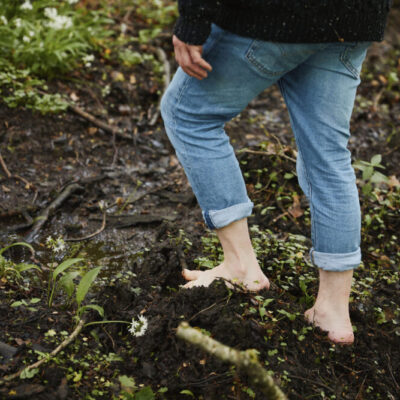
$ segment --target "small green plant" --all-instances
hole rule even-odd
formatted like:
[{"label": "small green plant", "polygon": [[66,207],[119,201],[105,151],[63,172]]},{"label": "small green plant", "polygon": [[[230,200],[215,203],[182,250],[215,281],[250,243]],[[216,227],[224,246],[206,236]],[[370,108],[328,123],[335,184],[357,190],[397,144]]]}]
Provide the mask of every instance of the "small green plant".
[{"label": "small green plant", "polygon": [[[156,397],[156,392],[155,394],[150,386],[146,386],[140,389],[136,384],[134,378],[126,376],[127,375],[123,375],[118,377],[119,382],[121,387],[121,391],[119,395],[118,399],[129,400],[154,400]],[[165,387],[161,387],[157,392],[162,396],[163,393],[167,392],[168,389]],[[112,398],[117,399],[116,396]]]},{"label": "small green plant", "polygon": [[13,261],[6,259],[3,255],[4,252],[11,248],[15,246],[23,246],[29,248],[32,252],[33,250],[31,245],[27,243],[23,242],[17,242],[0,249],[0,277],[6,277],[11,274],[11,275],[15,275],[17,279],[22,279],[22,272],[29,270],[35,270],[42,271],[37,265],[24,263],[14,263]]},{"label": "small green plant", "polygon": [[[94,304],[81,305],[83,301],[101,269],[101,267],[97,267],[90,270],[83,275],[80,270],[66,271],[84,260],[83,258],[72,258],[65,260],[61,263],[53,270],[50,271],[48,286],[48,306],[52,307],[55,294],[59,286],[63,289],[71,302],[73,299],[74,291],[75,293],[75,297],[74,299],[77,305],[76,316],[79,319],[85,311],[91,309],[97,311],[100,316],[104,317],[104,311],[101,306]],[[45,244],[52,250],[54,254],[65,250],[65,244],[61,237],[56,239],[48,237]],[[77,286],[73,280],[81,276],[80,282]],[[52,264],[54,266],[54,260]]]},{"label": "small green plant", "polygon": [[76,0],[61,1],[51,0],[25,0],[25,2],[0,0],[0,45],[2,57],[0,64],[0,91],[2,99],[9,107],[23,106],[42,113],[59,112],[66,110],[68,105],[59,94],[46,94],[48,88],[41,78],[49,79],[66,73],[79,66],[87,66],[94,57],[92,53],[102,48],[106,40],[113,32],[106,27],[113,21],[108,18],[102,9],[91,11],[76,5]]},{"label": "small green plant", "polygon": [[139,30],[139,41],[142,43],[146,43],[160,35],[165,27],[169,26],[174,23],[178,16],[177,2],[170,2],[170,4],[165,4],[165,1],[159,0],[136,0],[136,14],[147,23],[145,24],[152,27]]},{"label": "small green plant", "polygon": [[353,163],[353,168],[362,171],[362,178],[363,182],[362,190],[363,194],[368,197],[372,196],[373,189],[373,185],[376,185],[389,182],[387,176],[376,170],[377,168],[384,169],[385,167],[381,165],[382,157],[379,153],[371,158],[370,162],[359,160]]}]

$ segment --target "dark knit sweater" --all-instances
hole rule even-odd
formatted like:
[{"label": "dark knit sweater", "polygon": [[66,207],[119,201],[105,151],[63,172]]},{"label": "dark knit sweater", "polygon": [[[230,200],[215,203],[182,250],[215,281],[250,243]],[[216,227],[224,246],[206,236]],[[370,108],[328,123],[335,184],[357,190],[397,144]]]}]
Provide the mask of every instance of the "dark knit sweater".
[{"label": "dark knit sweater", "polygon": [[180,16],[174,30],[175,35],[181,40],[189,44],[203,44],[207,38],[210,32],[211,23],[215,23],[224,29],[240,35],[268,41],[298,43],[332,42],[339,41],[382,41],[387,17],[392,0],[218,0],[178,0]]}]

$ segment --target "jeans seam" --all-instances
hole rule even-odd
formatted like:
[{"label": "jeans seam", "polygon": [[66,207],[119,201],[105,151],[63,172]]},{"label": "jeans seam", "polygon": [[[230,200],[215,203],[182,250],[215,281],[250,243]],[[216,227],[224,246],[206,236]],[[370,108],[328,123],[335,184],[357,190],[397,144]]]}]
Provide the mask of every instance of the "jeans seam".
[{"label": "jeans seam", "polygon": [[[188,162],[186,145],[183,140],[180,140],[176,134],[176,128],[177,124],[176,119],[176,112],[174,112],[172,116],[172,129],[174,134],[177,139],[181,141],[183,150],[182,154],[186,167],[188,174],[186,175],[190,175],[195,185],[199,187],[197,175],[192,167],[190,162]],[[179,107],[185,94],[186,90],[191,82],[196,78],[190,76],[185,73],[185,78],[179,91],[176,100],[176,104],[175,111]],[[214,39],[210,46],[205,55],[209,55],[215,47],[215,46],[225,34],[225,31],[221,31],[219,35]],[[211,222],[213,222],[210,216],[208,215]],[[183,71],[181,67],[179,68]]]},{"label": "jeans seam", "polygon": [[351,46],[349,45],[342,51],[339,57],[339,58],[342,63],[349,71],[353,75],[355,79],[359,79],[359,75],[358,71],[353,65],[349,57],[349,52],[356,46]]},{"label": "jeans seam", "polygon": [[[316,220],[315,222],[316,217],[313,204],[312,197],[312,193],[313,193],[312,189],[311,180],[310,180],[308,171],[302,155],[302,152],[300,148],[300,144],[298,147],[298,151],[299,155],[302,159],[303,164],[305,172],[305,176],[307,181],[309,192],[310,213],[311,217],[311,232],[312,238],[314,242],[312,247],[316,248],[317,241],[316,228],[315,229]],[[287,97],[284,84],[282,80],[279,80],[278,82],[282,95],[285,99],[285,103],[287,103]],[[294,135],[295,133],[295,129],[293,125],[292,128]]]},{"label": "jeans seam", "polygon": [[177,134],[176,133],[176,128],[177,124],[176,119],[176,111],[175,111],[180,104],[182,100],[183,94],[185,90],[189,84],[191,77],[187,75],[185,75],[185,80],[184,80],[180,89],[176,100],[176,108],[175,106],[174,111],[172,114],[172,130],[176,139],[182,142],[182,146],[183,150],[182,156],[185,160],[185,162],[188,166],[188,167],[191,172],[191,168],[189,164],[188,162],[187,164],[187,152],[186,147],[184,142],[179,139]]}]

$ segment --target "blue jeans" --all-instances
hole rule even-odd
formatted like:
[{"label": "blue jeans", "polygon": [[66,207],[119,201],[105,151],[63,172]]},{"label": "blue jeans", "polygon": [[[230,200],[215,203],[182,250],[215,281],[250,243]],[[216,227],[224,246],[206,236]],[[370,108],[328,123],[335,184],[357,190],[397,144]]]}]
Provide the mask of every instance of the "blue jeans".
[{"label": "blue jeans", "polygon": [[162,99],[161,110],[167,134],[185,171],[202,211],[207,226],[211,229],[217,229],[250,215],[253,205],[247,194],[242,174],[232,146],[224,130],[224,124],[243,110],[252,99],[274,83],[278,84],[287,106],[298,150],[296,169],[300,185],[310,202],[312,248],[310,252],[313,263],[320,268],[330,271],[342,271],[356,268],[361,261],[360,240],[360,209],[354,171],[351,165],[351,155],[347,147],[350,134],[349,125],[357,88],[360,82],[359,73],[370,42],[294,44],[266,42],[243,37],[229,32],[213,24],[211,33],[203,48],[203,56],[213,67],[207,78],[201,80],[188,76],[180,67]]}]

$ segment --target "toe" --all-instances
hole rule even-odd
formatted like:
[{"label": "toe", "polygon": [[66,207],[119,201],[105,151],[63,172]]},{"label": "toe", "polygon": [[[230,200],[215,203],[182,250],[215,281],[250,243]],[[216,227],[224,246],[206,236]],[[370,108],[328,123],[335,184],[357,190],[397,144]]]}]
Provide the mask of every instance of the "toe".
[{"label": "toe", "polygon": [[185,279],[190,281],[198,279],[202,271],[195,270],[183,269],[182,272],[182,274]]},{"label": "toe", "polygon": [[186,284],[181,286],[183,289],[189,289],[194,287],[194,281],[191,281],[187,283]]}]

